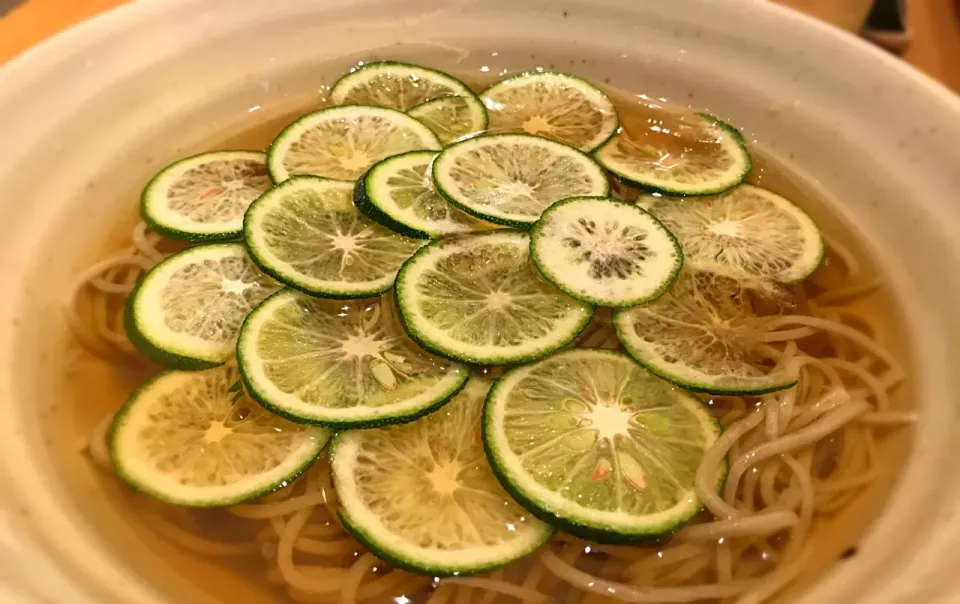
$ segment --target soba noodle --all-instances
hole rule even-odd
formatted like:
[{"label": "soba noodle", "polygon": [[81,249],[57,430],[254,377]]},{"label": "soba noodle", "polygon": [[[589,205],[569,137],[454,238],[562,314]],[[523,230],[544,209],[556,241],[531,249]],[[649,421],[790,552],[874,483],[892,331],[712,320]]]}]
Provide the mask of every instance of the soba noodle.
[{"label": "soba noodle", "polygon": [[[780,314],[758,321],[757,345],[799,377],[795,388],[759,397],[713,396],[709,403],[724,427],[723,435],[707,453],[697,475],[696,488],[708,511],[661,544],[631,547],[592,544],[562,533],[533,557],[487,576],[435,579],[392,569],[362,548],[338,523],[336,495],[325,456],[295,483],[256,502],[228,508],[235,522],[254,528],[245,542],[213,541],[184,511],[157,504],[146,505],[151,525],[180,546],[207,557],[262,557],[267,580],[280,586],[294,602],[350,604],[403,595],[413,601],[489,604],[508,601],[529,603],[678,602],[718,600],[757,604],[775,594],[797,576],[810,549],[809,536],[822,516],[843,507],[878,477],[876,442],[891,427],[914,421],[913,413],[891,410],[890,393],[903,379],[904,370],[885,348],[869,318],[840,303],[874,292],[877,282],[865,279],[854,255],[828,238],[829,258],[844,269],[844,287],[832,288],[812,299],[799,287],[794,292],[794,314]],[[142,273],[164,257],[170,245],[140,223],[133,231],[131,245],[79,275],[68,297],[67,319],[85,349],[111,362],[140,362],[123,331],[122,304]],[[580,345],[618,348],[608,312],[601,311],[579,340]],[[87,448],[95,464],[111,468],[104,440],[109,416],[95,428]],[[729,459],[729,473],[724,488],[716,490],[716,472],[724,458]],[[817,354],[807,353],[810,339],[818,341]]]}]

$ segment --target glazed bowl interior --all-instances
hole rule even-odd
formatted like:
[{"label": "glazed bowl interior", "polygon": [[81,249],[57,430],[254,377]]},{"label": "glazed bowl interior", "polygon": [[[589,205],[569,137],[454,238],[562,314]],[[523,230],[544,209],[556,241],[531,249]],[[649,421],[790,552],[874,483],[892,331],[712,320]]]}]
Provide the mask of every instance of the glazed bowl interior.
[{"label": "glazed bowl interior", "polygon": [[[133,384],[117,383],[95,364],[76,362],[76,346],[63,319],[62,299],[74,275],[125,236],[134,220],[140,187],[159,166],[184,155],[241,139],[253,122],[274,129],[322,95],[324,86],[359,60],[401,58],[484,79],[537,66],[572,72],[619,88],[709,110],[737,124],[769,156],[788,165],[827,200],[833,217],[854,233],[886,279],[896,304],[898,343],[913,372],[909,390],[920,415],[912,446],[902,442],[889,466],[899,477],[882,503],[848,512],[870,528],[857,556],[806,587],[803,601],[897,601],[960,593],[951,571],[960,534],[960,521],[953,518],[960,478],[949,470],[959,426],[956,406],[960,292],[956,191],[960,188],[960,103],[950,93],[858,41],[792,13],[757,2],[572,0],[562,2],[370,0],[268,3],[186,0],[138,3],[84,25],[26,54],[0,72],[0,131],[6,147],[0,173],[4,315],[0,337],[0,438],[6,474],[0,500],[6,513],[0,544],[18,553],[5,555],[0,574],[25,595],[44,594],[72,602],[178,602],[242,596],[255,587],[209,563],[189,562],[215,588],[201,587],[180,578],[187,563],[125,512],[122,487],[93,469],[80,454],[82,433],[100,410],[118,406]],[[107,384],[93,392],[76,385],[99,380]],[[813,562],[811,575],[830,564]]]}]

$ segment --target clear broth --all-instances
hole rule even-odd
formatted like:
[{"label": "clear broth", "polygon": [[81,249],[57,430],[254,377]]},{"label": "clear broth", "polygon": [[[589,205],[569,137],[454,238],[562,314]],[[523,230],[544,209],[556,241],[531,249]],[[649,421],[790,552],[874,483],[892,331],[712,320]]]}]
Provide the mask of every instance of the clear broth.
[{"label": "clear broth", "polygon": [[[284,593],[266,582],[265,562],[256,554],[240,558],[219,558],[194,554],[172,544],[151,524],[144,512],[156,504],[133,492],[116,477],[95,468],[82,450],[94,426],[107,414],[116,410],[142,381],[156,370],[148,367],[124,367],[107,363],[76,347],[69,365],[67,391],[72,394],[51,419],[52,433],[50,443],[76,504],[103,539],[110,541],[124,560],[178,604],[221,601],[268,602],[286,601]],[[841,560],[841,552],[858,543],[883,508],[911,444],[911,430],[897,429],[882,438],[878,452],[879,478],[833,516],[818,516],[811,537],[814,549],[799,578],[779,599],[788,600]],[[799,174],[752,144],[754,167],[747,181],[773,190],[796,202],[816,220],[828,238],[841,242],[859,261],[865,275],[883,278],[850,227],[831,211],[825,195]],[[322,96],[310,95],[253,113],[244,130],[223,132],[204,149],[184,149],[182,155],[212,149],[262,149],[295,117],[324,105]],[[669,115],[636,94],[607,89],[616,102],[620,119],[631,134],[659,144],[664,135],[649,132],[650,119],[669,129],[691,114],[685,107]],[[877,324],[887,348],[899,354],[906,349],[907,336],[900,327],[904,324],[887,289],[882,285],[878,290],[849,304]],[[249,523],[223,512],[190,513],[206,537],[229,542],[249,535]],[[120,217],[99,251],[104,255],[129,244],[129,231],[137,220],[135,205],[131,200],[129,214]],[[828,288],[841,286],[834,264],[838,261],[828,255],[819,272],[809,281]],[[908,409],[914,406],[909,379],[892,397],[895,409]],[[910,376],[909,359],[900,358]],[[329,601],[339,601],[338,594]]]}]

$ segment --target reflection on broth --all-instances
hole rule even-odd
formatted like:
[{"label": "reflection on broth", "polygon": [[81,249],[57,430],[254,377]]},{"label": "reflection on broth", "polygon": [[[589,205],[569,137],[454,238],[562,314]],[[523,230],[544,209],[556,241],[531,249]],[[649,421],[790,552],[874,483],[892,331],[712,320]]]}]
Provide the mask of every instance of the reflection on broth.
[{"label": "reflection on broth", "polygon": [[[774,300],[758,291],[742,292],[757,332],[752,345],[762,346],[770,365],[794,368],[800,384],[784,393],[759,395],[699,395],[725,429],[725,436],[703,461],[730,459],[726,486],[697,491],[706,507],[693,521],[659,541],[635,545],[601,544],[560,532],[537,553],[490,573],[444,578],[408,573],[380,560],[340,526],[338,494],[326,452],[294,483],[254,501],[226,508],[195,510],[168,505],[125,489],[122,494],[137,520],[181,551],[184,559],[170,564],[219,601],[314,602],[480,603],[517,602],[684,602],[785,599],[851,553],[891,487],[903,455],[912,414],[909,402],[906,359],[899,358],[903,336],[897,328],[896,311],[870,258],[816,192],[786,167],[752,147],[753,167],[746,180],[792,199],[816,220],[825,235],[826,253],[821,267],[807,280],[786,286]],[[90,435],[87,455],[103,469],[104,481],[115,481],[105,439],[113,412],[133,388],[158,370],[136,352],[124,333],[123,303],[140,277],[161,259],[186,246],[161,237],[139,222],[131,234],[119,236],[104,260],[79,277],[68,311],[83,350],[72,378],[79,402],[71,429]],[[720,152],[718,139],[705,133],[699,114],[651,97],[607,89],[617,109],[621,131],[612,142],[643,154],[657,168],[668,171],[679,161],[708,158]],[[264,149],[286,124],[319,104],[312,103],[221,140],[218,149]],[[575,345],[623,350],[607,311],[600,308]],[[616,179],[612,194],[633,202],[640,190]],[[522,126],[528,132],[544,134],[549,125],[532,118]],[[189,572],[197,560],[226,572]],[[233,575],[255,585],[249,592],[230,584]]]},{"label": "reflection on broth", "polygon": [[622,144],[627,145],[649,157],[651,162],[667,170],[677,161],[689,155],[700,156],[717,154],[719,144],[716,138],[700,127],[701,118],[693,111],[674,107],[668,107],[662,102],[658,103],[641,94],[635,102],[618,106],[621,130],[619,138]]}]

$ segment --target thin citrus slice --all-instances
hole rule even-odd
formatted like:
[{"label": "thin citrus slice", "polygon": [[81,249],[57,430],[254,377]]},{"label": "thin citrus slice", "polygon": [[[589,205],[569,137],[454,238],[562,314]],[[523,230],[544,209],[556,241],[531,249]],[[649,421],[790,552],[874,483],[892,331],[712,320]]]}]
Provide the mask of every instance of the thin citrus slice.
[{"label": "thin citrus slice", "polygon": [[650,374],[626,355],[608,350],[578,348],[561,352],[536,362],[509,371],[494,384],[484,409],[483,438],[493,470],[509,493],[544,521],[587,539],[604,542],[630,542],[671,534],[703,508],[695,490],[695,477],[702,458],[720,435],[720,426],[703,404],[692,395]]},{"label": "thin citrus slice", "polygon": [[445,148],[433,163],[433,178],[438,191],[453,204],[465,212],[494,223],[525,228],[537,221],[544,210],[561,199],[576,196],[606,196],[609,191],[609,183],[603,169],[588,156],[570,146],[540,137],[523,134],[495,134],[466,139]]},{"label": "thin citrus slice", "polygon": [[770,280],[788,283],[800,281],[814,272],[823,260],[824,246],[821,234],[813,220],[798,207],[779,195],[759,187],[743,184],[717,196],[697,198],[644,197],[638,203],[661,220],[680,242],[687,264],[694,268],[719,272],[735,278]]},{"label": "thin citrus slice", "polygon": [[351,104],[380,106],[403,111],[407,111],[429,100],[452,95],[465,96],[472,96],[473,92],[462,82],[454,77],[434,69],[410,64],[390,61],[368,62],[340,78],[331,89],[330,96],[332,103],[339,105]]},{"label": "thin citrus slice", "polygon": [[151,228],[169,238],[194,241],[230,239],[240,234],[245,211],[254,200],[273,185],[267,172],[265,153],[256,151],[217,151],[198,155],[183,159],[164,168],[148,183],[141,196],[141,214]]},{"label": "thin citrus slice", "polygon": [[331,298],[360,298],[379,294],[391,288],[399,268],[424,242],[399,235],[361,214],[352,202],[353,184],[314,177],[295,177],[274,188],[252,204],[246,215],[244,226],[245,239],[252,258],[266,272],[285,284],[315,296]]},{"label": "thin citrus slice", "polygon": [[720,394],[760,394],[787,388],[797,383],[797,377],[786,368],[777,366],[761,341],[762,329],[739,282],[723,275],[684,269],[671,289],[661,298],[647,305],[617,311],[614,315],[614,323],[619,339],[630,354],[653,373],[689,389]]},{"label": "thin citrus slice", "polygon": [[286,127],[272,142],[267,155],[268,168],[273,182],[280,183],[295,175],[310,175],[352,182],[362,175],[370,166],[386,157],[413,150],[438,149],[442,146],[431,130],[421,122],[401,112],[388,108],[354,105],[347,105],[320,110],[303,116]]},{"label": "thin citrus slice", "polygon": [[618,119],[614,105],[604,93],[583,79],[562,73],[544,72],[532,72],[513,77],[493,85],[479,94],[488,110],[490,129],[494,131],[520,131],[553,139],[587,152],[594,150],[608,140],[617,131]]},{"label": "thin citrus slice", "polygon": [[444,356],[475,364],[495,365],[526,361],[541,357],[572,342],[594,314],[592,305],[579,302],[559,290],[540,275],[529,259],[529,237],[524,233],[505,229],[478,234],[460,235],[433,242],[421,250],[404,265],[397,279],[396,294],[402,319],[407,332],[424,347]]},{"label": "thin citrus slice", "polygon": [[365,215],[397,232],[411,237],[424,238],[437,238],[452,234],[496,228],[496,226],[478,219],[457,209],[437,192],[432,183],[431,166],[438,153],[433,151],[415,151],[387,158],[374,166],[358,181],[354,193],[354,203]]},{"label": "thin citrus slice", "polygon": [[448,144],[465,136],[486,130],[488,123],[487,111],[479,98],[472,94],[463,96],[448,96],[427,101],[408,111],[408,115],[414,117],[427,125],[438,137],[443,144]]},{"label": "thin citrus slice", "polygon": [[233,363],[217,368],[194,372],[172,371],[160,373],[139,388],[116,414],[109,433],[109,450],[117,474],[136,489],[170,504],[197,507],[219,507],[233,505],[257,498],[292,481],[312,464],[329,439],[329,431],[297,425],[267,412],[235,389],[240,376]]},{"label": "thin citrus slice", "polygon": [[250,394],[271,411],[298,422],[319,424],[337,428],[362,427],[405,422],[436,409],[450,399],[466,382],[469,372],[461,365],[426,353],[405,334],[397,316],[392,295],[357,301],[319,300],[289,289],[277,293],[262,304],[249,316],[241,331],[237,351],[240,369]]},{"label": "thin citrus slice", "polygon": [[735,128],[708,114],[693,114],[676,119],[676,124],[669,128],[659,123],[644,124],[630,131],[623,130],[595,152],[595,159],[608,170],[629,182],[647,190],[680,195],[706,195],[722,192],[742,182],[753,165],[742,136]]},{"label": "thin citrus slice", "polygon": [[234,356],[237,335],[245,317],[257,304],[282,287],[253,263],[241,243],[220,243],[197,246],[171,256],[157,265],[147,273],[127,301],[125,321],[127,334],[139,351],[156,362],[172,367],[194,369],[219,365]]},{"label": "thin citrus slice", "polygon": [[409,571],[432,575],[470,574],[495,569],[532,553],[550,538],[554,531],[514,502],[492,474],[480,440],[481,414],[489,382],[474,376],[463,391],[439,411],[405,425],[340,433],[332,446],[332,467],[342,508],[339,514],[345,528],[380,558]]},{"label": "thin citrus slice", "polygon": [[533,261],[544,277],[575,298],[602,306],[621,307],[647,303],[663,295],[673,282],[683,262],[680,247],[673,235],[652,215],[636,207],[608,198],[576,197],[558,202],[546,210],[531,232],[531,253]]}]

